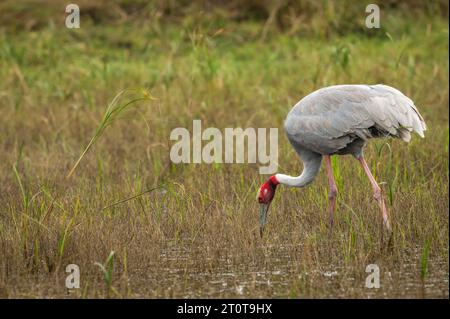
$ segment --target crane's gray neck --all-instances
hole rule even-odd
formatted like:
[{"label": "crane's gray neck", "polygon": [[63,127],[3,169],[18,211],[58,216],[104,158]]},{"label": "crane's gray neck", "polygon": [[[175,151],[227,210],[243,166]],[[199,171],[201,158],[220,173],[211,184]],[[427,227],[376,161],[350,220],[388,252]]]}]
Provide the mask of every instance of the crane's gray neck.
[{"label": "crane's gray neck", "polygon": [[313,181],[315,177],[318,173],[320,169],[322,158],[322,156],[316,153],[315,156],[301,156],[304,165],[302,173],[299,176],[295,177],[283,174],[276,174],[275,176],[279,183],[292,187],[303,187],[307,185]]}]

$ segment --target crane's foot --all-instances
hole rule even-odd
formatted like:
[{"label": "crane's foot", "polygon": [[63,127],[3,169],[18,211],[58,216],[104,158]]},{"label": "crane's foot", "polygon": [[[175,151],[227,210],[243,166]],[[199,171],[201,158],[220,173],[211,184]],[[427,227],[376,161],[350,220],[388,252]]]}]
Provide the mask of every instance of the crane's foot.
[{"label": "crane's foot", "polygon": [[334,216],[336,203],[336,199],[334,196],[334,199],[330,199],[329,217],[329,224],[328,229],[329,227],[329,235],[331,236],[333,232],[334,222]]},{"label": "crane's foot", "polygon": [[385,227],[387,231],[391,232],[392,229],[391,226],[388,211],[385,202],[382,192],[381,188],[377,186],[375,189],[374,193],[374,197],[377,202],[380,209],[381,214],[383,222],[383,226]]},{"label": "crane's foot", "polygon": [[392,229],[389,217],[389,215],[385,202],[382,192],[381,188],[375,186],[374,197],[377,202],[380,209],[382,220],[381,241],[384,247],[384,243],[387,243],[387,247],[392,245]]},{"label": "crane's foot", "polygon": [[[374,192],[374,197],[377,202],[380,209],[383,222],[384,229],[386,229],[389,234],[389,238],[392,230],[389,218],[388,210],[383,197],[382,190],[379,186],[372,174],[363,156],[362,155],[357,158],[361,165],[369,180]],[[382,241],[383,239],[383,232],[382,233]]]},{"label": "crane's foot", "polygon": [[336,209],[336,200],[338,192],[338,191],[334,178],[333,174],[333,170],[331,160],[331,156],[329,155],[325,155],[324,158],[325,158],[327,177],[328,177],[329,189],[328,197],[329,201],[329,233],[331,236],[334,222],[334,213]]},{"label": "crane's foot", "polygon": [[382,252],[383,251],[391,251],[393,247],[394,243],[394,237],[392,229],[388,230],[384,225],[381,230],[381,236],[380,243]]},{"label": "crane's foot", "polygon": [[333,217],[331,214],[330,217],[328,227],[328,235],[331,239],[333,232],[333,228],[334,222]]},{"label": "crane's foot", "polygon": [[334,222],[334,216],[336,209],[336,203],[337,195],[338,193],[337,188],[334,183],[330,186],[330,188],[328,197],[329,201],[329,228],[330,234],[332,233]]}]

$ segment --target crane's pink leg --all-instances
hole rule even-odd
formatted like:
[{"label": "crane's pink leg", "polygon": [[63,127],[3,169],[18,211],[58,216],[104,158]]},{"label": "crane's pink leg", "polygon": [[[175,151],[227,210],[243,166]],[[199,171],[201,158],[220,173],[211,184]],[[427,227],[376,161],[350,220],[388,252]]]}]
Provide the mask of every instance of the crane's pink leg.
[{"label": "crane's pink leg", "polygon": [[330,229],[333,225],[334,218],[334,214],[336,207],[336,200],[338,191],[337,188],[334,178],[330,155],[324,155],[325,159],[326,169],[328,179],[329,189],[328,197],[329,199],[330,224]]},{"label": "crane's pink leg", "polygon": [[391,229],[388,213],[385,202],[383,197],[381,188],[380,188],[372,174],[363,156],[361,155],[358,159],[366,174],[370,182],[374,192],[374,197],[376,201],[377,201],[381,211],[384,224],[389,232]]}]

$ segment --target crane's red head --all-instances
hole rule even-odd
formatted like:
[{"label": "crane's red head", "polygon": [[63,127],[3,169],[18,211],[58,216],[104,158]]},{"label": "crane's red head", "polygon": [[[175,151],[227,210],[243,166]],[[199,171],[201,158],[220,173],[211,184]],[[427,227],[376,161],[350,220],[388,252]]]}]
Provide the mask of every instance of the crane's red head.
[{"label": "crane's red head", "polygon": [[260,234],[262,238],[264,228],[267,218],[267,214],[270,204],[273,199],[275,194],[276,188],[279,183],[275,176],[271,176],[267,181],[263,183],[258,192],[257,198],[260,205]]},{"label": "crane's red head", "polygon": [[275,176],[271,176],[269,179],[262,184],[258,192],[258,202],[261,204],[270,204],[275,194],[276,188],[279,183]]}]

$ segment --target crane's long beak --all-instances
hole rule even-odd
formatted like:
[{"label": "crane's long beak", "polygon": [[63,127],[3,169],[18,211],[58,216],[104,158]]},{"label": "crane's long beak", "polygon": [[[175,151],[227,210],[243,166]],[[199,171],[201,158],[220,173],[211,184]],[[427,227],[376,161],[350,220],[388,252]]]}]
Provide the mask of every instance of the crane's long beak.
[{"label": "crane's long beak", "polygon": [[267,213],[269,208],[269,204],[260,203],[260,234],[261,238],[262,238],[267,219]]}]

